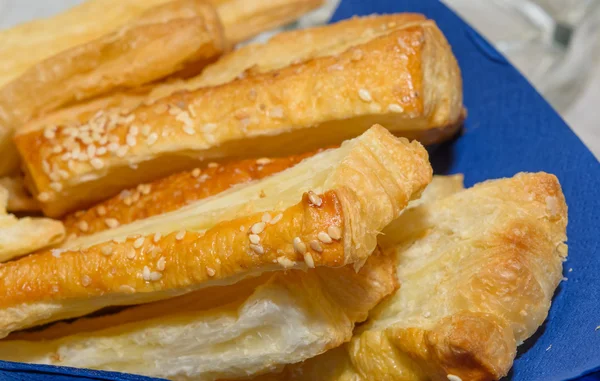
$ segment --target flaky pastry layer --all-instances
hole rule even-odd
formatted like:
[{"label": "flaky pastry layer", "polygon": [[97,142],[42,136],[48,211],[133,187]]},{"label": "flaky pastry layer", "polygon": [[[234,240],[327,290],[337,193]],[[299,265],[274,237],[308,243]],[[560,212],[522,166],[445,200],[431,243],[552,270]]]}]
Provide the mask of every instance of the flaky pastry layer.
[{"label": "flaky pastry layer", "polygon": [[322,268],[272,273],[224,287],[213,287],[168,300],[131,308],[115,314],[93,318],[83,318],[71,323],[58,323],[40,331],[17,333],[0,342],[0,359],[7,360],[120,371],[178,380],[209,380],[245,378],[252,375],[280,369],[285,365],[312,357],[349,340],[355,323],[366,320],[367,312],[397,287],[394,262],[390,256],[372,255],[358,273],[351,267],[334,269]]},{"label": "flaky pastry layer", "polygon": [[419,143],[396,138],[381,126],[374,126],[358,138],[345,142],[340,148],[325,151],[304,160],[292,168],[255,182],[239,186],[172,212],[156,216],[67,242],[62,248],[28,257],[0,266],[0,278],[5,286],[0,289],[0,335],[4,336],[12,331],[70,317],[81,316],[109,305],[137,304],[166,298],[215,285],[232,284],[242,279],[275,270],[324,266],[337,267],[352,264],[358,269],[375,249],[377,233],[398,216],[411,199],[418,196],[432,178],[427,153]]},{"label": "flaky pastry layer", "polygon": [[562,264],[567,254],[566,240],[567,208],[558,179],[546,173],[530,174],[524,173],[511,178],[484,182],[472,188],[434,202],[426,203],[404,213],[393,231],[386,229],[387,234],[394,234],[398,241],[389,251],[396,255],[398,280],[402,285],[401,289],[370,312],[368,321],[356,331],[350,343],[306,362],[290,367],[282,374],[270,375],[264,379],[307,380],[448,380],[451,374],[463,380],[498,380],[508,373],[516,353],[516,347],[535,332],[547,316],[552,296],[562,277]]},{"label": "flaky pastry layer", "polygon": [[[314,152],[304,154],[279,158],[265,158],[241,160],[223,164],[211,163],[206,167],[178,173],[147,184],[141,184],[133,188],[123,191],[118,195],[104,202],[95,205],[90,209],[69,214],[63,220],[69,239],[104,231],[113,227],[131,223],[135,221],[176,210],[196,201],[218,194],[226,190],[239,185],[262,179],[291,167],[305,158],[312,156]],[[105,222],[111,220],[112,225]]]},{"label": "flaky pastry layer", "polygon": [[[428,136],[437,128],[453,127],[461,120],[462,104],[460,76],[456,62],[445,39],[433,22],[428,21],[418,25],[396,30],[349,49],[336,56],[321,57],[275,71],[254,75],[219,86],[203,88],[190,92],[178,92],[120,117],[99,116],[87,125],[99,133],[98,139],[85,144],[78,129],[64,125],[58,126],[49,138],[44,135],[49,128],[16,136],[16,143],[25,162],[31,188],[41,202],[46,215],[59,216],[68,211],[82,208],[103,197],[116,193],[124,187],[153,179],[183,168],[193,167],[201,160],[300,152],[336,143],[360,134],[374,123],[381,122],[393,133],[418,137],[424,132]],[[65,153],[55,153],[56,146],[64,147]]]},{"label": "flaky pastry layer", "polygon": [[59,243],[63,241],[65,237],[65,229],[61,222],[47,218],[30,218],[32,217],[18,218],[11,214],[7,214],[7,207],[10,197],[9,191],[0,185],[0,263]]},{"label": "flaky pastry layer", "polygon": [[[13,131],[33,118],[74,102],[85,100],[114,90],[134,88],[178,72],[188,75],[199,73],[202,67],[216,59],[226,48],[224,33],[216,12],[211,5],[198,0],[176,0],[149,9],[137,18],[106,35],[56,54],[33,65],[16,78],[0,88],[0,139],[10,139]],[[9,170],[3,164],[0,168],[0,176]],[[2,162],[9,162],[2,151]]]}]

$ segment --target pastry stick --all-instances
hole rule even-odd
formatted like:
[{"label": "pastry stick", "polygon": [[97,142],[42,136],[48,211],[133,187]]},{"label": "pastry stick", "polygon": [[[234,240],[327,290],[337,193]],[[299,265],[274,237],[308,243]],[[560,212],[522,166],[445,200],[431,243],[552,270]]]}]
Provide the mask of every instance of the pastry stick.
[{"label": "pastry stick", "polygon": [[285,365],[312,357],[350,340],[355,323],[366,319],[368,311],[397,287],[392,257],[373,253],[358,273],[350,266],[335,269],[320,267],[306,271],[298,270],[270,273],[228,286],[217,286],[163,301],[130,308],[118,313],[99,317],[82,318],[71,323],[58,323],[40,331],[16,333],[0,342],[0,359],[7,360],[119,371],[177,380],[198,379],[206,380],[237,379],[279,369]]},{"label": "pastry stick", "polygon": [[426,142],[457,130],[462,118],[462,102],[460,74],[447,42],[433,22],[425,22],[418,25],[396,30],[349,49],[336,56],[321,57],[275,71],[253,75],[215,87],[208,87],[189,92],[178,92],[148,105],[143,105],[124,115],[108,115],[101,113],[84,127],[97,132],[97,138],[79,128],[65,125],[51,126],[17,136],[15,140],[24,160],[30,188],[42,204],[46,215],[56,216],[85,207],[100,199],[117,193],[125,187],[151,180],[179,170],[197,166],[199,161],[221,160],[247,156],[270,156],[284,153],[305,152],[319,147],[331,145],[360,134],[376,122],[380,122],[393,133],[421,139]]},{"label": "pastry stick", "polygon": [[59,243],[65,238],[65,230],[61,222],[45,218],[34,218],[26,217],[20,219],[13,215],[7,213],[6,208],[9,201],[9,191],[0,185],[0,262],[4,262],[14,258],[28,254],[40,249],[48,247]]},{"label": "pastry stick", "polygon": [[[69,239],[92,234],[149,217],[173,211],[199,200],[216,195],[230,188],[262,179],[291,167],[298,163],[305,158],[312,156],[314,152],[310,153],[279,158],[265,158],[241,160],[223,164],[211,163],[205,168],[199,168],[175,174],[151,183],[141,184],[133,188],[124,190],[118,195],[110,199],[95,205],[87,210],[78,211],[66,216],[63,220]],[[111,223],[107,224],[108,219]]]},{"label": "pastry stick", "polygon": [[[134,88],[178,72],[188,75],[198,73],[202,67],[216,59],[225,49],[226,44],[222,28],[217,14],[212,6],[199,0],[176,0],[149,9],[138,17],[104,36],[60,52],[37,63],[0,88],[0,146],[6,146],[14,131],[33,118],[72,103],[94,97],[118,89]],[[2,150],[0,175],[9,173],[15,160]]]},{"label": "pastry stick", "polygon": [[544,173],[521,173],[512,178],[488,181],[440,200],[428,202],[405,212],[396,222],[395,226],[384,229],[387,236],[394,235],[398,241],[386,249],[396,257],[398,281],[402,284],[401,289],[370,312],[368,321],[358,329],[349,343],[315,358],[288,368],[284,373],[266,376],[260,380],[318,380],[427,379],[498,380],[509,372],[516,354],[516,348],[535,332],[547,316],[553,294],[562,277],[562,264],[567,255],[566,237],[567,209],[560,185],[555,176]]},{"label": "pastry stick", "polygon": [[224,26],[227,40],[233,43],[241,42],[268,30],[288,24],[300,17],[302,15],[322,5],[324,0],[209,0],[216,6]]},{"label": "pastry stick", "polygon": [[418,196],[431,179],[431,169],[426,151],[419,143],[396,138],[381,126],[374,126],[359,137],[344,143],[340,148],[325,151],[304,160],[288,170],[196,202],[178,210],[138,221],[67,242],[61,248],[27,257],[0,267],[0,276],[5,286],[0,291],[0,337],[13,331],[71,317],[81,316],[110,305],[128,305],[156,301],[214,285],[233,284],[243,279],[274,270],[300,268],[353,266],[358,270],[376,247],[376,235],[403,210],[409,201]]},{"label": "pastry stick", "polygon": [[36,199],[33,198],[26,189],[24,183],[22,176],[15,175],[10,177],[0,177],[0,187],[2,187],[8,191],[8,200],[6,206],[6,210],[10,212],[36,212],[41,210],[40,206]]}]

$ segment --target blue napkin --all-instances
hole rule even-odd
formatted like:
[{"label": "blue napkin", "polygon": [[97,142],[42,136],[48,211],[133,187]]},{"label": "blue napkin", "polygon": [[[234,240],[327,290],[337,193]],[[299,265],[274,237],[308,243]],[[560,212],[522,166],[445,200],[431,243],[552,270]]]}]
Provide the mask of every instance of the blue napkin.
[{"label": "blue napkin", "polygon": [[[432,153],[432,161],[437,173],[465,173],[467,186],[487,179],[511,176],[520,171],[546,171],[558,175],[569,206],[569,260],[564,264],[566,280],[562,283],[556,293],[548,319],[535,335],[521,346],[513,368],[507,379],[515,381],[546,381],[559,380],[600,381],[600,374],[592,374],[600,369],[600,330],[595,330],[600,324],[600,187],[600,164],[557,114],[519,73],[479,35],[457,16],[437,0],[343,0],[332,21],[336,21],[356,15],[365,15],[374,13],[419,12],[436,21],[447,37],[459,62],[463,74],[465,103],[469,113],[464,134],[454,141],[440,146]],[[55,381],[109,380],[138,381],[153,379],[132,375],[57,367],[0,362],[0,380]]]}]

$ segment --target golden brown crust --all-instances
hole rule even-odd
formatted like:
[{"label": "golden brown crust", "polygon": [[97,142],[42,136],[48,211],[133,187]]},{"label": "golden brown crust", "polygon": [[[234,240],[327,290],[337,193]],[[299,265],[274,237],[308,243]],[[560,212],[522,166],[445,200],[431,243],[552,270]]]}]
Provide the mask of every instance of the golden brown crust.
[{"label": "golden brown crust", "polygon": [[[306,271],[294,270],[266,274],[228,286],[214,287],[164,301],[133,307],[117,313],[98,317],[82,318],[70,323],[58,323],[42,330],[16,333],[0,343],[0,358],[7,360],[122,371],[172,379],[202,379],[245,378],[317,355],[350,339],[355,323],[366,319],[368,311],[397,287],[394,260],[377,252],[370,257],[358,273],[350,266],[335,269],[322,267]],[[180,355],[181,347],[185,348],[185,356]],[[248,336],[261,339],[248,341]]]},{"label": "golden brown crust", "polygon": [[307,157],[312,156],[314,152],[280,158],[270,158],[250,159],[222,164],[212,163],[207,167],[202,169],[198,168],[190,171],[178,173],[156,181],[123,191],[117,196],[96,205],[85,211],[80,211],[67,215],[63,220],[68,236],[73,237],[92,234],[108,229],[106,219],[114,219],[120,225],[127,224],[145,218],[175,210],[194,202],[217,194],[234,186],[258,180],[291,167]]},{"label": "golden brown crust", "polygon": [[[454,124],[460,116],[461,107],[448,113],[448,99],[424,92],[423,66],[425,61],[435,57],[437,65],[455,67],[456,63],[445,40],[434,43],[429,38],[443,38],[432,21],[398,30],[350,49],[334,57],[322,57],[276,71],[254,75],[219,86],[174,94],[147,106],[141,106],[125,116],[110,118],[113,122],[103,125],[96,119],[87,124],[99,129],[99,140],[113,141],[115,151],[93,149],[95,156],[92,161],[86,153],[90,146],[98,147],[97,142],[84,143],[79,133],[64,125],[39,131],[33,131],[16,137],[17,145],[25,162],[32,190],[42,202],[46,215],[59,216],[68,211],[81,208],[105,196],[115,194],[126,186],[148,181],[187,167],[196,166],[198,160],[258,155],[265,156],[306,151],[325,145],[335,144],[359,134],[379,121],[394,133],[418,138],[420,131]],[[424,55],[437,45],[445,46],[446,59],[439,59],[439,54]],[[75,152],[78,160],[51,151],[58,145],[65,147],[68,156]],[[445,99],[439,105],[425,103],[429,99],[441,98]],[[446,96],[455,99],[462,99],[458,90]],[[54,137],[47,138],[44,132],[49,129],[54,131]],[[452,87],[438,85],[436,89]]]},{"label": "golden brown crust", "polygon": [[[325,151],[301,162],[294,167],[237,190],[223,193],[206,201],[200,200],[186,208],[79,239],[67,244],[64,249],[40,253],[0,267],[0,277],[6,285],[0,291],[0,333],[4,335],[22,328],[69,317],[80,316],[108,305],[135,304],[157,300],[214,285],[235,283],[241,279],[282,268],[335,267],[353,264],[358,270],[375,248],[377,233],[401,212],[411,199],[418,196],[431,179],[431,169],[426,151],[419,143],[396,138],[381,126],[374,126],[361,136],[345,143],[338,149]],[[254,191],[263,188],[270,194],[264,198]],[[307,186],[323,193],[319,195],[305,190]]]},{"label": "golden brown crust", "polygon": [[210,0],[216,7],[223,23],[227,40],[234,44],[248,39],[264,31],[288,24],[307,12],[316,8],[323,4],[323,0],[214,0]]},{"label": "golden brown crust", "polygon": [[[389,379],[422,379],[445,380],[450,373],[464,380],[498,380],[508,373],[516,353],[516,347],[535,332],[547,316],[552,296],[562,277],[562,263],[567,254],[566,245],[567,206],[556,176],[543,173],[532,174],[519,174],[512,178],[486,182],[438,201],[413,208],[402,215],[403,227],[385,233],[398,235],[399,241],[396,248],[398,277],[403,288],[371,311],[369,319],[355,334],[350,343],[331,353],[289,368],[282,375],[273,375],[265,379],[350,380]],[[336,372],[321,372],[325,364]]]},{"label": "golden brown crust", "polygon": [[219,19],[214,9],[210,5],[198,0],[177,0],[150,9],[136,19],[110,34],[59,53],[36,64],[0,89],[0,125],[8,134],[35,117],[69,104],[120,89],[134,88],[175,73],[196,74],[202,67],[216,59],[225,49],[225,40]]}]

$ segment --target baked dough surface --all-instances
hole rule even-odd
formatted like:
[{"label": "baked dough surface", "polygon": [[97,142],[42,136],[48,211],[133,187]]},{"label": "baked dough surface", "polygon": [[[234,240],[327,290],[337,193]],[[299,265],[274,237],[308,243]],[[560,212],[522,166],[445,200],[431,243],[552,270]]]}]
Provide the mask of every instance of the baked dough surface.
[{"label": "baked dough surface", "polygon": [[350,342],[321,356],[287,368],[284,373],[265,376],[264,380],[447,380],[450,373],[464,380],[495,380],[507,375],[516,354],[516,347],[535,332],[546,318],[553,294],[562,277],[562,264],[567,255],[566,239],[567,209],[560,185],[555,176],[544,173],[521,173],[512,178],[488,181],[436,201],[428,202],[406,211],[392,228],[385,228],[386,237],[392,235],[397,242],[388,241],[385,245],[389,253],[396,256],[397,276],[402,288],[371,311],[367,322],[358,328]]}]

